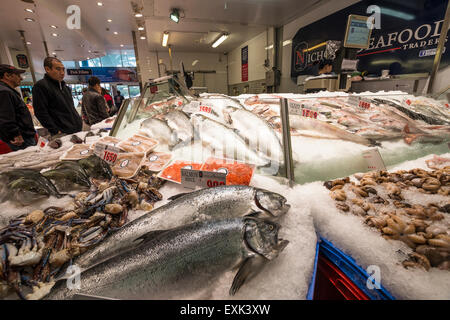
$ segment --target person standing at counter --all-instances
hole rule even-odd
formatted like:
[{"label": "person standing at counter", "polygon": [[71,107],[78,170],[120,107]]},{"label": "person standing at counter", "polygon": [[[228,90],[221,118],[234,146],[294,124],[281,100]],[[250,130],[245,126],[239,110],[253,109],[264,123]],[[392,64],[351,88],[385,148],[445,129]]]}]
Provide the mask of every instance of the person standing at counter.
[{"label": "person standing at counter", "polygon": [[82,102],[82,114],[85,114],[87,118],[87,124],[92,125],[96,123],[100,122],[109,117],[108,111],[108,107],[105,99],[102,94],[102,88],[100,85],[100,79],[94,76],[94,77],[89,78],[88,82],[89,86],[88,91],[83,95]]},{"label": "person standing at counter", "polygon": [[70,134],[78,132],[82,130],[82,120],[75,108],[70,88],[66,84],[63,80],[65,76],[65,67],[59,59],[52,57],[47,57],[44,61],[44,66],[46,73],[43,79],[39,80],[34,86],[32,92],[34,104],[35,115],[43,126],[49,131],[52,136],[60,133]]},{"label": "person standing at counter", "polygon": [[9,146],[12,151],[15,151],[27,148],[27,147],[36,145],[36,131],[35,131],[31,115],[26,105],[21,96],[14,88],[18,87],[22,80],[21,74],[25,72],[9,65],[1,64],[0,67],[0,138]]}]

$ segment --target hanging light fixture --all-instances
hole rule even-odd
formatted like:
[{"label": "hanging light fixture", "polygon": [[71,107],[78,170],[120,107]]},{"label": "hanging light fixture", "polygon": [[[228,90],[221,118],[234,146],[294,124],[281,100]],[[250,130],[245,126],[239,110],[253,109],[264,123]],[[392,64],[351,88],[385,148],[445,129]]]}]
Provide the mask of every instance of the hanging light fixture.
[{"label": "hanging light fixture", "polygon": [[165,31],[163,35],[162,46],[165,47],[167,46],[169,36],[169,32]]},{"label": "hanging light fixture", "polygon": [[170,15],[170,19],[177,23],[179,22],[180,15],[179,14],[179,9],[175,8],[171,10]]},{"label": "hanging light fixture", "polygon": [[217,47],[228,38],[229,34],[227,33],[223,33],[220,37],[216,39],[212,45],[213,48],[216,48]]}]

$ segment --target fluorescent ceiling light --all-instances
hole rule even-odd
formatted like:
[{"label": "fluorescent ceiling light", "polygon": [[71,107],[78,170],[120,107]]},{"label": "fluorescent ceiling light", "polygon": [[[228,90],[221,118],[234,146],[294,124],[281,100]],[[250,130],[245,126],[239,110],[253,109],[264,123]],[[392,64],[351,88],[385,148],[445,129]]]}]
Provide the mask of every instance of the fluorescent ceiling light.
[{"label": "fluorescent ceiling light", "polygon": [[112,19],[108,19],[107,22],[111,23],[112,21]]},{"label": "fluorescent ceiling light", "polygon": [[51,28],[55,29],[59,28],[58,27],[54,25],[50,25]]},{"label": "fluorescent ceiling light", "polygon": [[168,32],[164,32],[163,36],[162,45],[164,47],[166,47],[168,42],[169,34]]},{"label": "fluorescent ceiling light", "polygon": [[25,18],[26,21],[31,22],[33,22],[36,21],[32,18]]},{"label": "fluorescent ceiling light", "polygon": [[292,44],[292,40],[287,40],[283,42],[283,46],[288,46],[286,45]]},{"label": "fluorescent ceiling light", "polygon": [[34,10],[27,8],[24,10],[30,13],[34,13]]},{"label": "fluorescent ceiling light", "polygon": [[225,33],[221,35],[212,45],[213,48],[216,48],[217,47],[228,38],[229,35]]},{"label": "fluorescent ceiling light", "polygon": [[59,35],[56,33],[52,33],[52,36],[57,37]]},{"label": "fluorescent ceiling light", "polygon": [[411,14],[406,13],[401,11],[394,10],[389,8],[381,7],[381,13],[387,15],[410,21],[415,19],[415,16]]},{"label": "fluorescent ceiling light", "polygon": [[199,61],[200,60],[195,60],[194,62],[193,60],[192,66],[195,66]]},{"label": "fluorescent ceiling light", "polygon": [[273,49],[273,45],[269,45],[271,46],[265,47],[265,50],[268,50]]},{"label": "fluorescent ceiling light", "polygon": [[31,42],[26,42],[27,45],[31,45]]},{"label": "fluorescent ceiling light", "polygon": [[147,38],[145,36],[141,36],[140,38],[141,40],[145,40]]},{"label": "fluorescent ceiling light", "polygon": [[135,17],[139,18],[143,17],[143,14],[141,13],[137,13],[136,12]]},{"label": "fluorescent ceiling light", "polygon": [[124,47],[123,43],[122,45],[121,43],[120,47]]},{"label": "fluorescent ceiling light", "polygon": [[179,22],[179,9],[172,9],[171,13],[170,14],[170,19],[177,23]]},{"label": "fluorescent ceiling light", "polygon": [[103,3],[101,2],[97,2],[98,7],[99,6],[103,6]]},{"label": "fluorescent ceiling light", "polygon": [[119,34],[117,33],[119,32],[114,32],[115,35]]},{"label": "fluorescent ceiling light", "polygon": [[143,31],[144,29],[144,27],[140,26],[138,28],[139,31]]}]

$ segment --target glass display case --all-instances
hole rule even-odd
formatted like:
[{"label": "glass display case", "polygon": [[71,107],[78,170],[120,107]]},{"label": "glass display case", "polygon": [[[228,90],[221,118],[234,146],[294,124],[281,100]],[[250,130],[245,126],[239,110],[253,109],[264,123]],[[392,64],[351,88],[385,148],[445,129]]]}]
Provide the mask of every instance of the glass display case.
[{"label": "glass display case", "polygon": [[258,173],[287,176],[290,171],[296,183],[324,181],[359,172],[366,172],[374,169],[374,164],[368,158],[378,158],[377,168],[388,169],[407,160],[412,160],[431,154],[442,154],[447,152],[450,139],[448,109],[445,103],[431,98],[414,96],[401,92],[383,92],[367,94],[353,94],[330,92],[305,95],[291,94],[277,94],[243,95],[233,98],[219,94],[204,94],[200,97],[191,96],[183,84],[176,77],[165,77],[147,85],[141,98],[128,100],[120,112],[111,134],[123,140],[137,133],[160,141],[159,148],[185,160],[203,160],[212,155],[221,158],[233,159],[256,165]]}]

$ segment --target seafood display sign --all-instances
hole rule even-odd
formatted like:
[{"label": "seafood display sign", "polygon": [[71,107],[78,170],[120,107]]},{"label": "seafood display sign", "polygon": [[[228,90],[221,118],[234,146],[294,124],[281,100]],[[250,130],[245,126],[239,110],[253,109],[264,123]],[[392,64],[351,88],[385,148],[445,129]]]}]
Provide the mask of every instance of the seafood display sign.
[{"label": "seafood display sign", "polygon": [[300,103],[288,100],[288,110],[289,114],[294,115],[299,115],[305,117],[317,119],[318,114],[317,111],[313,110],[310,108],[305,108],[305,105]]},{"label": "seafood display sign", "polygon": [[181,184],[186,188],[194,189],[198,186],[202,188],[207,188],[216,187],[222,185],[226,185],[226,178],[227,174],[224,172],[217,172],[197,170],[185,169],[181,168]]},{"label": "seafood display sign", "polygon": [[369,99],[362,97],[350,95],[348,99],[347,103],[353,106],[356,106],[364,110],[370,109],[371,107],[371,103]]},{"label": "seafood display sign", "polygon": [[116,162],[118,155],[119,154],[121,150],[117,147],[110,145],[102,143],[97,143],[95,146],[94,153],[107,163],[112,165]]},{"label": "seafood display sign", "polygon": [[303,105],[297,102],[292,101],[288,100],[288,110],[289,114],[297,115],[301,115],[302,113],[302,111]]},{"label": "seafood display sign", "polygon": [[375,171],[386,170],[386,168],[383,160],[380,153],[379,152],[378,148],[374,148],[367,150],[363,151],[363,157],[367,163],[367,167],[369,171]]}]

